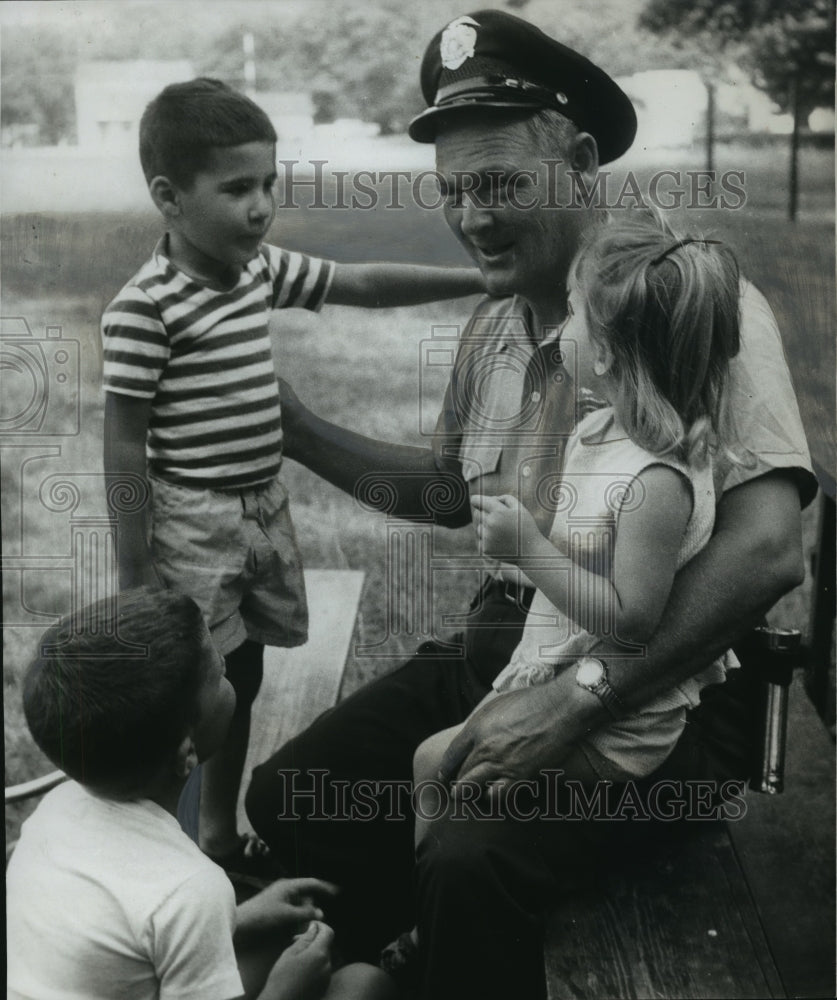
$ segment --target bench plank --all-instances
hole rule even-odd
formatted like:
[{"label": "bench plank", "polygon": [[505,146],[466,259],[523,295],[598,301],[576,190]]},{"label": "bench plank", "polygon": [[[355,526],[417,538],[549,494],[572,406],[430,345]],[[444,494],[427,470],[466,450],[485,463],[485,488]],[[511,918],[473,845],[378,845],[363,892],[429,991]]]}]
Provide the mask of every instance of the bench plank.
[{"label": "bench plank", "polygon": [[[254,766],[264,761],[286,742],[305,728],[319,715],[337,702],[350,643],[352,639],[364,577],[363,571],[314,569],[305,571],[309,610],[309,640],[305,645],[291,649],[265,647],[264,680],[252,710],[250,739],[244,773],[246,783]],[[239,827],[249,829],[243,807],[244,782],[238,808]]]},{"label": "bench plank", "polygon": [[573,895],[554,912],[548,928],[545,956],[550,1000],[576,1000],[580,998],[755,998],[781,996],[781,984],[747,887],[722,824],[712,822],[700,830],[661,845],[652,857],[635,858],[624,871],[613,872],[581,897]]},{"label": "bench plank", "polygon": [[582,896],[570,894],[555,911],[548,926],[545,960],[551,1000],[590,998],[835,997],[834,746],[796,676],[791,688],[785,792],[778,797],[749,793],[744,818],[696,830],[690,823],[688,836],[671,836],[652,857],[634,858],[618,870],[603,876]]}]

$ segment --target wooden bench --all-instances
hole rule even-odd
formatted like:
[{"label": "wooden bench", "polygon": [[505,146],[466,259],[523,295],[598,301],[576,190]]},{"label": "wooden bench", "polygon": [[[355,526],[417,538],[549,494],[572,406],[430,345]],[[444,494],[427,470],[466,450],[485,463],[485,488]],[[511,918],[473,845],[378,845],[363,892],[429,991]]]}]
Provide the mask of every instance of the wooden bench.
[{"label": "wooden bench", "polygon": [[630,862],[581,896],[572,895],[555,910],[549,925],[545,955],[550,1000],[621,998],[690,998],[835,997],[834,745],[796,676],[790,692],[789,735],[785,791],[779,797],[748,793],[746,817],[737,821],[711,823],[694,835],[674,839],[649,857]]}]

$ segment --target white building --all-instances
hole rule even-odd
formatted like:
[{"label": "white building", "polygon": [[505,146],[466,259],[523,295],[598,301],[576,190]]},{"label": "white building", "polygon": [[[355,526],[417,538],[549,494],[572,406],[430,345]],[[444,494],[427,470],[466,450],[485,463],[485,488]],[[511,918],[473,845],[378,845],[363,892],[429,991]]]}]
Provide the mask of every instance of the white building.
[{"label": "white building", "polygon": [[188,80],[194,77],[192,63],[187,60],[121,60],[117,61],[90,61],[80,63],[76,71],[75,92],[78,144],[83,147],[136,148],[140,118],[147,104],[168,84]]},{"label": "white building", "polygon": [[628,77],[617,78],[617,82],[634,104],[637,113],[638,125],[635,146],[651,149],[689,147],[699,138],[699,123],[705,120],[707,97],[706,88],[698,73],[690,70],[658,70],[641,71]]},{"label": "white building", "polygon": [[312,98],[309,94],[298,92],[270,91],[257,91],[251,95],[253,100],[266,112],[276,130],[280,149],[289,146],[293,147],[307,142],[311,137],[314,124],[314,110]]}]

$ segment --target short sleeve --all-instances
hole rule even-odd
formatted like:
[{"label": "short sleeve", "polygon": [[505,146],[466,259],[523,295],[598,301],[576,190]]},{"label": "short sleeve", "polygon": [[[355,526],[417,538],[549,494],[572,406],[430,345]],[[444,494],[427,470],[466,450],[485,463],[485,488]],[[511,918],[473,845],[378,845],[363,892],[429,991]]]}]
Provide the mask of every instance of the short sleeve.
[{"label": "short sleeve", "polygon": [[103,353],[103,384],[107,391],[142,398],[154,398],[159,381],[170,357],[170,347],[166,330],[155,303],[138,286],[127,286],[107,308],[102,319]]},{"label": "short sleeve", "polygon": [[290,308],[301,308],[315,312],[319,311],[325,301],[333,278],[335,266],[334,262],[283,249],[265,244],[263,251],[266,257],[272,285],[271,308],[275,309]]},{"label": "short sleeve", "polygon": [[748,282],[742,282],[741,309],[741,350],[731,363],[729,419],[721,434],[733,451],[737,461],[718,455],[716,489],[719,494],[768,472],[785,469],[793,472],[804,504],[809,502],[816,491],[816,481],[811,470],[811,461],[798,405],[775,317],[767,302],[758,290]]},{"label": "short sleeve", "polygon": [[159,1000],[229,1000],[244,994],[233,945],[233,933],[235,929],[235,901],[232,886],[222,871],[208,864],[180,885],[155,911],[151,918],[149,945],[160,985]]}]

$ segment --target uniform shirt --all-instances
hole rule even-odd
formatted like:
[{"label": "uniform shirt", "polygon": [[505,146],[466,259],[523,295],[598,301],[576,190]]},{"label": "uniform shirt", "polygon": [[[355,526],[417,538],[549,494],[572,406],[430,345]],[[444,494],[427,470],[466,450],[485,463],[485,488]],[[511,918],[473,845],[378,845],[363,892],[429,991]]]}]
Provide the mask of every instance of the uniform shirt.
[{"label": "uniform shirt", "polygon": [[546,535],[555,511],[549,495],[559,487],[565,445],[575,423],[575,395],[569,366],[565,365],[555,329],[537,345],[530,336],[531,314],[522,298],[484,299],[464,330],[434,435],[433,446],[439,468],[461,471],[472,493],[516,495],[533,515],[541,531]]},{"label": "uniform shirt", "polygon": [[217,489],[242,488],[269,482],[280,469],[282,438],[279,395],[268,329],[269,311],[278,308],[298,307],[317,311],[325,301],[335,264],[263,244],[258,255],[243,268],[234,288],[223,290],[210,288],[180,271],[167,256],[165,237],[142,269],[126,285],[104,312],[102,327],[104,342],[104,386],[110,392],[153,400],[147,442],[148,472],[179,485]]},{"label": "uniform shirt", "polygon": [[73,781],[51,791],[24,825],[7,872],[7,943],[9,996],[29,1000],[224,1000],[244,994],[232,942],[235,923],[235,895],[227,877],[182,831],[174,817],[150,800],[120,802],[97,797]]},{"label": "uniform shirt", "polygon": [[[472,494],[514,494],[529,510],[546,536],[554,516],[567,438],[573,430],[580,395],[574,375],[572,344],[560,345],[554,329],[537,345],[529,336],[532,320],[529,308],[519,296],[482,300],[462,336],[432,443],[439,468],[461,471]],[[807,444],[776,321],[763,296],[749,282],[741,280],[741,349],[730,365],[729,393],[731,421],[721,430],[735,451],[735,460],[720,455],[715,466],[715,496],[771,470],[788,469],[795,477],[803,504],[809,503],[816,491]]]}]

